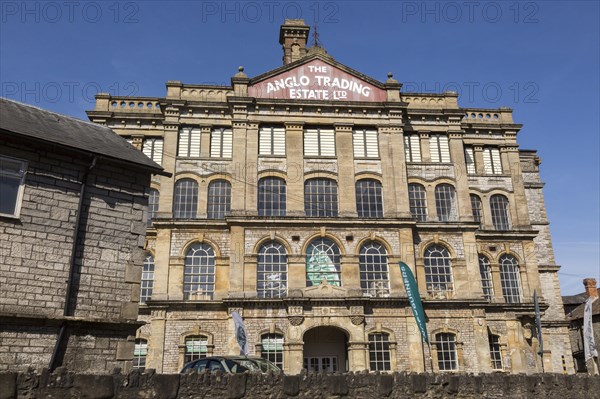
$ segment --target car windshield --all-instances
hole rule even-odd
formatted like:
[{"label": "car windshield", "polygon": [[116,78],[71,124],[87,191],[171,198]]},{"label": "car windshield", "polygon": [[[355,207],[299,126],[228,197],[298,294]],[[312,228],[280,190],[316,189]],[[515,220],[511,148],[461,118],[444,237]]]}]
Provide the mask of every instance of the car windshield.
[{"label": "car windshield", "polygon": [[230,359],[224,359],[224,361],[227,366],[232,373],[242,373],[249,370],[250,369],[254,369],[247,366],[241,362],[232,360]]},{"label": "car windshield", "polygon": [[265,372],[272,371],[278,373],[282,371],[279,368],[267,360],[260,358],[261,359],[239,358],[235,360],[249,369],[257,371]]}]

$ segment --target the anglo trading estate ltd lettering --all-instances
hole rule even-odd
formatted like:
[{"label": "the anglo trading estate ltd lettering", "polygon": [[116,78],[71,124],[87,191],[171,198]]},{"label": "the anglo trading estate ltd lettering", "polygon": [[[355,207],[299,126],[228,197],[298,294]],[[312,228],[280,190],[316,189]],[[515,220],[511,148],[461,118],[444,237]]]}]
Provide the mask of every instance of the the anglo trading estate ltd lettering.
[{"label": "the anglo trading estate ltd lettering", "polygon": [[267,83],[267,95],[284,89],[288,89],[289,98],[295,99],[334,100],[343,100],[348,98],[348,93],[351,92],[368,98],[371,93],[371,87],[362,83],[349,79],[316,74],[316,73],[325,74],[329,72],[327,66],[318,66],[312,65],[308,67],[310,72],[315,74],[312,78],[309,76],[303,75],[299,77],[293,76],[278,79]]}]

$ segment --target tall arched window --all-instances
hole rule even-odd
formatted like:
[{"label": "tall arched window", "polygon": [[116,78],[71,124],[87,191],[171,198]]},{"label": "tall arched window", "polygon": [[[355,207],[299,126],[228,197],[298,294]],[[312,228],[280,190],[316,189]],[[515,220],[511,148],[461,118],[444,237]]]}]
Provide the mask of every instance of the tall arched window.
[{"label": "tall arched window", "polygon": [[132,365],[134,369],[138,369],[143,372],[146,366],[147,352],[147,340],[143,339],[136,339],[134,346],[134,352]]},{"label": "tall arched window", "polygon": [[196,218],[198,203],[198,186],[197,182],[191,179],[181,179],[176,182],[174,189],[173,212],[173,217],[176,219],[189,219]]},{"label": "tall arched window", "polygon": [[258,187],[258,212],[259,216],[269,216],[273,217],[286,215],[286,183],[284,179],[276,177],[266,177],[259,180]]},{"label": "tall arched window", "polygon": [[361,246],[359,257],[360,279],[361,288],[364,294],[370,295],[374,297],[381,297],[389,295],[389,283],[388,260],[387,253],[384,247],[380,244],[376,242],[370,242]]},{"label": "tall arched window", "polygon": [[522,301],[522,297],[519,266],[517,260],[514,256],[507,254],[501,256],[499,260],[500,270],[500,274],[503,296],[506,303],[519,303]]},{"label": "tall arched window", "polygon": [[490,208],[491,212],[492,220],[495,230],[510,230],[509,204],[508,199],[503,195],[497,194],[490,197]]},{"label": "tall arched window", "polygon": [[184,262],[184,299],[197,300],[208,299],[212,299],[215,285],[215,253],[211,246],[203,243],[195,243],[187,251]]},{"label": "tall arched window", "polygon": [[338,205],[337,182],[331,179],[321,178],[316,178],[314,179],[310,179],[305,182],[305,190],[304,195],[306,216],[311,217],[337,217],[338,213]]},{"label": "tall arched window", "polygon": [[453,291],[453,281],[450,255],[447,249],[440,245],[434,244],[426,248],[424,255],[424,259],[426,286],[428,293],[431,295],[443,294],[447,292]]},{"label": "tall arched window", "polygon": [[374,333],[368,335],[369,345],[369,362],[371,371],[391,371],[391,357],[390,348],[389,335],[385,333]]},{"label": "tall arched window", "polygon": [[449,333],[439,333],[435,335],[435,341],[434,343],[436,347],[438,366],[439,371],[453,371],[458,370],[458,359],[456,347],[456,338],[455,334]]},{"label": "tall arched window", "polygon": [[140,303],[145,303],[146,301],[151,299],[153,289],[154,271],[154,258],[152,255],[148,255],[144,261],[141,279],[140,282]]},{"label": "tall arched window", "polygon": [[337,245],[331,239],[325,238],[317,238],[310,243],[307,249],[306,260],[306,274],[307,286],[315,286],[320,284],[324,280],[329,284],[337,286],[341,286],[340,265],[340,251]]},{"label": "tall arched window", "polygon": [[184,365],[194,360],[207,357],[208,355],[208,338],[205,336],[191,336],[185,338],[184,359]]},{"label": "tall arched window", "polygon": [[480,224],[480,228],[483,227],[483,211],[481,198],[478,195],[474,194],[470,194],[470,199],[471,205],[474,221],[479,223]]},{"label": "tall arched window", "polygon": [[277,242],[272,241],[261,245],[258,253],[257,276],[257,293],[259,298],[276,298],[285,297],[287,293],[287,254],[284,246]]},{"label": "tall arched window", "polygon": [[490,261],[487,257],[483,255],[479,255],[479,265],[482,287],[484,298],[488,301],[492,299],[493,295],[493,285],[490,265]]},{"label": "tall arched window", "polygon": [[152,219],[156,217],[158,211],[159,199],[159,191],[155,189],[150,188],[149,191],[148,205],[147,216],[147,226],[152,226]]},{"label": "tall arched window", "polygon": [[215,180],[210,183],[208,187],[207,216],[208,219],[223,219],[230,213],[231,203],[231,184],[225,180]]},{"label": "tall arched window", "polygon": [[411,215],[417,219],[417,221],[424,222],[427,220],[427,213],[426,192],[425,187],[420,184],[414,183],[408,184],[409,202]]},{"label": "tall arched window", "polygon": [[445,222],[450,221],[457,221],[456,199],[455,190],[453,186],[449,184],[440,184],[436,186],[435,191],[436,208],[439,221]]},{"label": "tall arched window", "polygon": [[374,179],[363,179],[356,182],[355,188],[356,198],[356,204],[358,217],[365,218],[379,218],[383,217],[382,186],[380,182]]},{"label": "tall arched window", "polygon": [[283,335],[274,333],[272,334],[263,334],[261,337],[261,357],[270,361],[276,365],[281,369],[283,369],[283,351],[284,339]]}]

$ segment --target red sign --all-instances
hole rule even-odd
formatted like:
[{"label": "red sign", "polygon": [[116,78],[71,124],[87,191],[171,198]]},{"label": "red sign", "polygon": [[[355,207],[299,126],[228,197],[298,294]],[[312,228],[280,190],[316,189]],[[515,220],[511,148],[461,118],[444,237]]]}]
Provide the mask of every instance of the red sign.
[{"label": "red sign", "polygon": [[249,87],[248,92],[250,97],[261,98],[307,100],[342,101],[362,101],[383,102],[387,100],[387,92],[363,80],[330,65],[320,60],[316,59],[288,71],[267,79]]}]

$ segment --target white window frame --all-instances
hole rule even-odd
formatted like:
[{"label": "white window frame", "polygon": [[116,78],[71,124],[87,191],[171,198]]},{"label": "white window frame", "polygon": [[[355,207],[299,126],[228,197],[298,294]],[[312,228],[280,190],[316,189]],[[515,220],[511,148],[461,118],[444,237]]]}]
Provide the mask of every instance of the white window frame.
[{"label": "white window frame", "polygon": [[159,165],[162,165],[162,161],[164,145],[164,139],[161,137],[148,137],[143,140],[142,151],[146,156]]},{"label": "white window frame", "polygon": [[177,157],[186,158],[200,158],[201,134],[201,129],[198,127],[182,127],[179,132],[178,149]]},{"label": "white window frame", "polygon": [[490,175],[499,175],[503,174],[503,170],[502,165],[500,153],[499,149],[496,147],[484,147],[483,152],[484,173]]},{"label": "white window frame", "polygon": [[211,132],[210,149],[210,158],[232,158],[233,144],[233,133],[231,128],[223,127],[213,128]]},{"label": "white window frame", "polygon": [[[335,130],[333,128],[313,127],[304,129],[304,157],[321,157],[334,158],[336,155]],[[331,141],[328,143],[325,141]]]},{"label": "white window frame", "polygon": [[473,147],[464,147],[465,157],[465,162],[467,174],[476,174],[476,165],[474,155],[474,151]]},{"label": "white window frame", "polygon": [[353,129],[353,152],[355,158],[379,158],[379,152],[378,133],[376,129],[361,128],[359,129]]},{"label": "white window frame", "polygon": [[431,134],[429,138],[430,148],[431,161],[435,163],[450,163],[451,161],[448,136],[441,134]]},{"label": "white window frame", "polygon": [[[0,178],[19,179],[19,187],[16,194],[15,200],[15,204],[13,213],[0,213],[0,217],[19,218],[20,216],[21,208],[23,199],[23,195],[28,164],[27,161],[11,157],[0,155]],[[2,169],[4,162],[11,163],[17,163],[19,166],[18,171]]]},{"label": "white window frame", "polygon": [[259,155],[264,156],[286,156],[286,131],[284,126],[269,125],[267,126],[261,126],[259,130]]},{"label": "white window frame", "polygon": [[422,160],[421,155],[420,138],[419,134],[404,134],[404,142],[405,156],[406,162],[421,162]]}]

